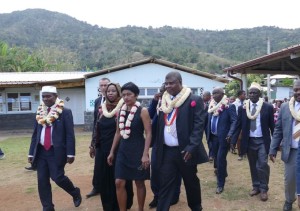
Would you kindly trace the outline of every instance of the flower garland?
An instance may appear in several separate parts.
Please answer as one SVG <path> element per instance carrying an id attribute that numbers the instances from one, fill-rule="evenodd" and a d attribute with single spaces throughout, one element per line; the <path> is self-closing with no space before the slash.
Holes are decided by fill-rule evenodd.
<path id="1" fill-rule="evenodd" d="M 110 112 L 108 111 L 106 106 L 106 102 L 105 101 L 102 105 L 102 111 L 104 116 L 108 118 L 112 118 L 114 115 L 115 117 L 115 115 L 119 109 L 120 109 L 124 102 L 123 98 L 121 98 L 118 103 L 116 107 Z"/>
<path id="2" fill-rule="evenodd" d="M 130 129 L 132 121 L 137 110 L 140 105 L 140 103 L 139 102 L 135 102 L 135 103 L 132 107 L 128 116 L 125 124 L 124 125 L 125 119 L 126 111 L 128 107 L 126 106 L 128 105 L 124 104 L 123 105 L 120 112 L 119 124 L 120 132 L 121 136 L 125 139 L 128 139 L 130 135 L 131 131 Z"/>
<path id="3" fill-rule="evenodd" d="M 218 116 L 221 112 L 229 107 L 229 102 L 226 95 L 224 95 L 222 99 L 221 99 L 219 103 L 217 103 L 213 98 L 210 102 L 209 106 L 208 113 L 213 113 L 213 116 Z"/>
<path id="4" fill-rule="evenodd" d="M 42 104 L 38 106 L 36 117 L 37 123 L 43 125 L 47 125 L 51 126 L 54 121 L 60 117 L 58 116 L 62 113 L 64 106 L 64 101 L 58 98 L 57 98 L 54 105 L 50 107 L 52 108 L 51 109 L 48 113 L 47 108 L 48 108 L 43 102 Z"/>
<path id="5" fill-rule="evenodd" d="M 294 97 L 292 97 L 289 102 L 289 107 L 291 114 L 295 120 L 296 119 L 298 121 L 300 121 L 300 114 L 299 110 L 296 114 L 294 107 L 295 100 Z"/>
<path id="6" fill-rule="evenodd" d="M 250 110 L 250 102 L 249 98 L 248 100 L 245 100 L 243 108 L 246 109 L 246 113 L 248 118 L 251 120 L 255 120 L 260 112 L 264 101 L 263 98 L 259 98 L 258 102 L 255 104 L 257 104 L 256 111 L 254 115 L 251 115 Z"/>
<path id="7" fill-rule="evenodd" d="M 183 87 L 181 91 L 176 96 L 173 100 L 171 100 L 171 96 L 166 90 L 164 93 L 162 97 L 162 103 L 161 108 L 164 113 L 169 113 L 174 109 L 172 108 L 177 108 L 181 106 L 185 101 L 187 99 L 191 92 L 191 89 L 186 87 Z"/>

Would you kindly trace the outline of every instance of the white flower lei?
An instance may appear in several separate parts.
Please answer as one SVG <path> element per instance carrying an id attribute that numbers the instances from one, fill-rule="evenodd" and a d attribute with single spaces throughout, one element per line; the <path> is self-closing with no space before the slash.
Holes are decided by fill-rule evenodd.
<path id="1" fill-rule="evenodd" d="M 119 123 L 120 132 L 121 136 L 125 139 L 128 139 L 130 135 L 131 131 L 130 129 L 131 125 L 131 123 L 137 110 L 140 105 L 141 104 L 137 101 L 132 107 L 128 116 L 125 124 L 124 124 L 127 107 L 127 106 L 125 103 L 122 107 L 120 112 Z"/>
<path id="2" fill-rule="evenodd" d="M 255 114 L 252 116 L 250 112 L 250 102 L 249 98 L 248 100 L 245 100 L 244 105 L 243 107 L 246 108 L 246 113 L 248 118 L 252 120 L 256 119 L 261 110 L 264 100 L 263 102 L 263 98 L 259 98 L 258 102 L 256 103 L 257 105 Z"/>
<path id="3" fill-rule="evenodd" d="M 173 100 L 171 100 L 171 96 L 166 90 L 164 93 L 162 97 L 162 103 L 161 108 L 163 112 L 168 114 L 169 113 L 174 109 L 172 108 L 177 108 L 181 106 L 185 101 L 187 99 L 191 92 L 191 89 L 186 87 L 183 87 L 181 91 L 176 96 Z"/>
<path id="4" fill-rule="evenodd" d="M 64 101 L 58 98 L 57 98 L 54 105 L 50 107 L 52 108 L 51 109 L 48 114 L 47 108 L 48 108 L 43 102 L 42 104 L 38 106 L 36 117 L 37 123 L 43 125 L 47 125 L 51 126 L 53 122 L 57 119 L 62 112 L 64 107 Z"/>
<path id="5" fill-rule="evenodd" d="M 299 110 L 296 114 L 294 107 L 295 100 L 294 97 L 292 97 L 289 102 L 289 107 L 291 114 L 295 120 L 296 119 L 298 121 L 300 121 L 300 114 Z"/>
<path id="6" fill-rule="evenodd" d="M 109 113 L 106 106 L 106 102 L 103 103 L 102 106 L 103 115 L 108 118 L 112 118 L 119 110 L 123 104 L 124 102 L 123 98 L 121 98 L 118 103 L 116 107 L 110 112 Z"/>
<path id="7" fill-rule="evenodd" d="M 210 102 L 208 109 L 208 113 L 213 113 L 213 116 L 218 116 L 224 109 L 229 107 L 228 102 L 229 104 L 229 102 L 226 95 L 224 95 L 222 99 L 221 99 L 219 103 L 216 104 L 216 102 L 213 98 Z M 223 107 L 225 108 L 222 108 Z"/>

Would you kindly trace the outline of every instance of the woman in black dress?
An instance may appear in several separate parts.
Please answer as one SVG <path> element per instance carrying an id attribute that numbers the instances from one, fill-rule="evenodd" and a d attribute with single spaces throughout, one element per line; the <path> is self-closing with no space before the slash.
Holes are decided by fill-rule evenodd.
<path id="1" fill-rule="evenodd" d="M 118 120 L 117 128 L 112 147 L 109 155 L 107 159 L 109 165 L 113 165 L 114 158 L 116 157 L 115 169 L 116 189 L 119 207 L 121 211 L 126 211 L 126 205 L 127 193 L 125 188 L 126 180 L 135 180 L 136 187 L 137 191 L 138 209 L 140 211 L 144 210 L 144 206 L 146 194 L 146 189 L 144 181 L 150 178 L 150 169 L 149 150 L 151 139 L 151 122 L 147 108 L 142 108 L 137 100 L 139 89 L 134 83 L 130 82 L 123 85 L 121 89 L 123 99 L 125 103 L 121 108 Z M 115 155 L 117 147 L 118 149 L 116 156 Z"/>
<path id="2" fill-rule="evenodd" d="M 121 96 L 121 88 L 119 84 L 109 83 L 106 90 L 104 94 L 106 99 L 103 105 L 99 109 L 99 111 L 96 128 L 96 141 L 100 148 L 100 155 L 101 160 L 99 169 L 101 169 L 101 172 L 99 180 L 100 188 L 100 195 L 103 208 L 104 211 L 118 211 L 119 209 L 116 194 L 115 182 L 114 177 L 114 167 L 107 164 L 107 157 L 109 153 L 112 146 L 114 135 L 116 131 L 116 126 L 117 116 L 121 107 L 124 102 Z M 132 204 L 133 193 L 132 186 L 132 181 L 127 181 L 126 188 L 129 194 L 128 199 L 127 208 L 130 208 Z"/>

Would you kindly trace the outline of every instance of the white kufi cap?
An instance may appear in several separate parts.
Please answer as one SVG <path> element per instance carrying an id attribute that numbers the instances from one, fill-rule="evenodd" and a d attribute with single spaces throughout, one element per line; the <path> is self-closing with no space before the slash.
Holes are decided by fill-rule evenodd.
<path id="1" fill-rule="evenodd" d="M 57 93 L 57 91 L 56 87 L 52 86 L 43 86 L 42 89 L 42 94 L 44 92 L 53 93 Z"/>
<path id="2" fill-rule="evenodd" d="M 249 88 L 249 90 L 253 88 L 255 88 L 261 91 L 262 89 L 262 87 L 256 82 L 252 82 Z"/>

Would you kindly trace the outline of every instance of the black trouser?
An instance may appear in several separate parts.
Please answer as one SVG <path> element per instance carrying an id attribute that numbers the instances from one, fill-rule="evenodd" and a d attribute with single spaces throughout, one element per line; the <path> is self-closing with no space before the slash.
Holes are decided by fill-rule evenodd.
<path id="1" fill-rule="evenodd" d="M 179 172 L 183 179 L 186 191 L 188 206 L 194 211 L 198 211 L 202 209 L 201 204 L 201 193 L 200 182 L 197 176 L 197 165 L 187 165 L 184 161 L 181 153 L 179 147 L 169 147 L 164 144 L 164 152 L 162 165 L 160 168 L 160 188 L 159 192 L 158 201 L 157 211 L 165 211 L 169 210 L 172 198 L 174 194 L 176 187 L 176 181 L 177 177 L 176 176 Z"/>

